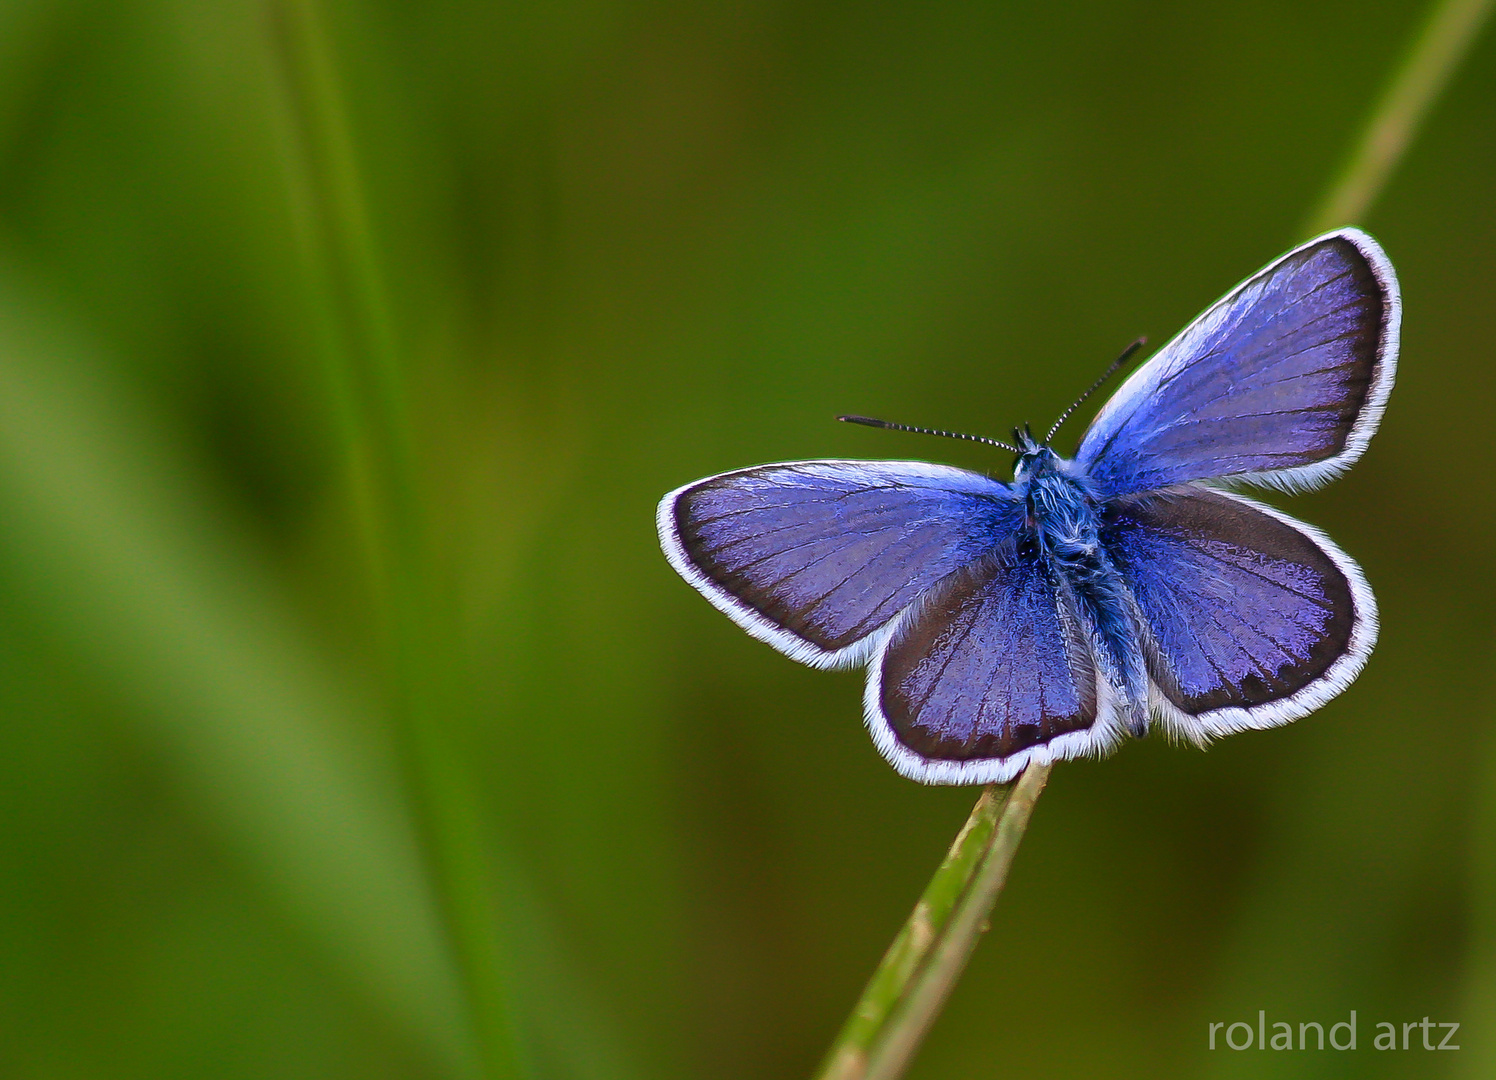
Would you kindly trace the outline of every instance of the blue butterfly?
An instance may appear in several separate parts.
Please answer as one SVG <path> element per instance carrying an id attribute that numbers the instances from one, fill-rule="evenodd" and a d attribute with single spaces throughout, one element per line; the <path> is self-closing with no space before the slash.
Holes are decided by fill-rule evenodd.
<path id="1" fill-rule="evenodd" d="M 1282 725 L 1309 713 L 1345 689 L 1362 669 L 1378 634 L 1375 600 L 1360 567 L 1320 531 L 1224 487 L 1255 483 L 1291 492 L 1321 485 L 1343 472 L 1365 451 L 1394 384 L 1401 302 L 1393 269 L 1377 242 L 1358 230 L 1343 228 L 1294 249 L 1230 292 L 1134 372 L 1096 416 L 1071 460 L 1020 430 L 1013 483 L 948 466 L 916 462 L 824 460 L 765 465 L 698 480 L 666 495 L 657 511 L 661 544 L 672 567 L 748 633 L 817 668 L 868 665 L 865 718 L 878 749 L 905 776 L 926 783 L 977 784 L 1010 780 L 1028 764 L 1105 753 L 1154 724 L 1197 745 L 1236 731 Z"/>

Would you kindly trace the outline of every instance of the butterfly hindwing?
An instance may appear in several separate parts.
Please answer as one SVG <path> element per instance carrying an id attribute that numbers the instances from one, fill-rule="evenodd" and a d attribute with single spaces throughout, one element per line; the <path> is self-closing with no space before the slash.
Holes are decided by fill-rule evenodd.
<path id="1" fill-rule="evenodd" d="M 1230 477 L 1292 489 L 1323 483 L 1354 463 L 1374 432 L 1393 382 L 1400 320 L 1399 291 L 1392 267 L 1374 240 L 1357 230 L 1347 229 L 1318 238 L 1285 255 L 1220 300 L 1137 370 L 1100 412 L 1081 442 L 1076 460 L 1105 495 L 1152 490 L 1193 481 Z"/>
<path id="2" fill-rule="evenodd" d="M 945 580 L 902 619 L 871 662 L 866 700 L 867 719 L 878 747 L 903 775 L 928 783 L 991 783 L 1012 779 L 1031 758 L 1054 760 L 1107 749 L 1120 735 L 1113 722 L 1109 690 L 1100 679 L 1086 634 L 1058 583 L 1032 549 L 1011 544 Z"/>
<path id="3" fill-rule="evenodd" d="M 809 461 L 754 467 L 697 481 L 666 496 L 659 506 L 658 523 L 662 545 L 673 566 L 714 604 L 751 633 L 796 659 L 821 667 L 863 663 L 877 644 L 879 632 L 905 608 L 944 577 L 974 561 L 1017 529 L 1023 512 L 1007 485 L 965 470 L 916 462 Z"/>
<path id="4" fill-rule="evenodd" d="M 1175 732 L 1196 741 L 1242 729 L 1277 726 L 1310 712 L 1343 689 L 1359 672 L 1376 639 L 1376 605 L 1359 567 L 1321 533 L 1278 512 L 1237 495 L 1192 486 L 1117 499 L 1104 541 L 1138 606 L 1150 676 L 1159 693 L 1155 705 Z"/>

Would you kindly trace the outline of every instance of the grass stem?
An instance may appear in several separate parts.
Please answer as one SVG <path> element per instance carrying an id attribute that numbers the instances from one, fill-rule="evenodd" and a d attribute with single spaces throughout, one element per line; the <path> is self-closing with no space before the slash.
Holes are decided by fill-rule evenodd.
<path id="1" fill-rule="evenodd" d="M 1475 42 L 1493 7 L 1493 0 L 1442 0 L 1435 8 L 1386 89 L 1351 156 L 1327 196 L 1308 220 L 1305 234 L 1313 235 L 1363 219 L 1412 143 L 1422 122 Z"/>
<path id="2" fill-rule="evenodd" d="M 977 943 L 987 918 L 1002 889 L 1037 798 L 1046 783 L 1051 765 L 1031 765 L 1010 789 L 987 786 L 918 903 L 883 958 L 819 1070 L 816 1080 L 889 1080 L 902 1074 L 939 1012 Z"/>

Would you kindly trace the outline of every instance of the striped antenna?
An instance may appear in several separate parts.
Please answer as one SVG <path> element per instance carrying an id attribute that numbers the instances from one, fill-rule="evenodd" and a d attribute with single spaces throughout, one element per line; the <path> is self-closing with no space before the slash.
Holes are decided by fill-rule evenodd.
<path id="1" fill-rule="evenodd" d="M 985 437 L 907 425 L 867 417 L 852 415 L 837 416 L 838 421 L 857 424 L 876 428 L 931 435 L 980 443 L 995 446 L 1017 454 L 1022 452 L 1018 448 L 997 440 Z"/>
<path id="2" fill-rule="evenodd" d="M 1140 337 L 1126 348 L 1122 353 L 1091 386 L 1073 403 L 1064 411 L 1048 432 L 1043 445 L 1048 446 L 1059 428 L 1070 415 L 1111 377 L 1135 353 L 1147 343 L 1147 337 Z"/>

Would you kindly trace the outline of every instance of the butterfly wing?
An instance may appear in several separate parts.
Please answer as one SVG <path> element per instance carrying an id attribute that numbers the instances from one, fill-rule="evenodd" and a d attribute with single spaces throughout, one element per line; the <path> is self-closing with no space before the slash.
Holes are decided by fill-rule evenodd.
<path id="1" fill-rule="evenodd" d="M 1278 726 L 1308 713 L 1341 692 L 1359 673 L 1376 640 L 1377 618 L 1374 598 L 1359 567 L 1329 539 L 1309 526 L 1239 495 L 1193 486 L 1117 499 L 1103 541 L 1136 599 L 1143 626 L 1144 650 L 1155 692 L 1154 704 L 1171 730 L 1195 741 L 1244 729 Z"/>
<path id="2" fill-rule="evenodd" d="M 672 566 L 706 598 L 750 633 L 800 661 L 824 668 L 864 663 L 892 619 L 943 578 L 984 555 L 1018 528 L 1024 509 L 1004 483 L 953 467 L 911 462 L 809 461 L 753 467 L 697 481 L 667 495 L 659 506 L 658 525 L 662 546 Z"/>
<path id="3" fill-rule="evenodd" d="M 1399 290 L 1392 267 L 1375 241 L 1357 230 L 1346 229 L 1315 239 L 1279 259 L 1216 303 L 1134 373 L 1095 418 L 1077 451 L 1077 461 L 1107 496 L 1142 491 L 1198 480 L 1229 477 L 1293 490 L 1326 482 L 1350 466 L 1361 454 L 1377 426 L 1393 382 L 1400 325 Z"/>
<path id="4" fill-rule="evenodd" d="M 1048 761 L 1107 751 L 1120 737 L 1108 686 L 1099 676 L 1085 632 L 1064 591 L 1030 548 L 1012 544 L 954 574 L 912 609 L 883 641 L 870 667 L 865 704 L 867 720 L 878 748 L 903 775 L 922 782 L 964 784 L 1003 782 L 1017 775 L 1031 759 Z"/>

